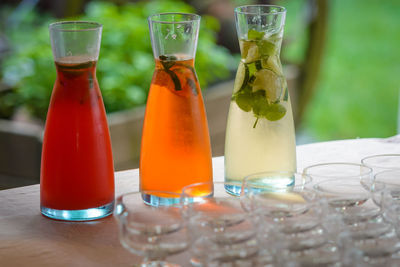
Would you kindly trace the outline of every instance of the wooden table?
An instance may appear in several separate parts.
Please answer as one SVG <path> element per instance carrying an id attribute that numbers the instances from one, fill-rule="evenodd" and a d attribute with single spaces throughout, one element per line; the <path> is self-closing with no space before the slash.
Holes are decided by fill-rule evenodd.
<path id="1" fill-rule="evenodd" d="M 130 266 L 139 262 L 139 258 L 127 252 L 119 243 L 117 223 L 112 216 L 98 221 L 88 222 L 66 222 L 50 220 L 41 215 L 39 209 L 39 185 L 34 185 L 13 189 L 0 191 L 0 266 Z M 308 144 L 297 147 L 298 171 L 302 171 L 304 167 L 317 163 L 328 162 L 352 162 L 359 163 L 362 158 L 369 155 L 388 153 L 400 153 L 400 135 L 386 139 L 357 139 Z M 138 191 L 138 169 L 116 172 L 116 195 L 131 191 Z M 214 180 L 223 180 L 223 157 L 213 158 Z M 170 257 L 170 261 L 186 264 L 188 256 L 184 254 Z"/>

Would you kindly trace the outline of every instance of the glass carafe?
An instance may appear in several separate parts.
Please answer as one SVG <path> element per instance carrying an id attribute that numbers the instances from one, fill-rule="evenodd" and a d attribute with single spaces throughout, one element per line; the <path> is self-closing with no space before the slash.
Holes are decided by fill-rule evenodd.
<path id="1" fill-rule="evenodd" d="M 50 37 L 57 73 L 57 77 L 53 90 L 47 116 L 42 151 L 40 191 L 42 214 L 53 219 L 76 221 L 81 221 L 98 219 L 111 214 L 113 210 L 114 200 L 114 171 L 110 137 L 105 110 L 96 76 L 96 65 L 99 53 L 102 25 L 94 22 L 60 22 L 49 25 Z"/>
<path id="2" fill-rule="evenodd" d="M 286 10 L 282 7 L 265 5 L 240 6 L 235 9 L 235 18 L 241 53 L 241 60 L 238 67 L 228 117 L 225 145 L 225 181 L 230 182 L 240 181 L 249 174 L 263 172 L 296 172 L 296 154 L 295 133 L 290 99 L 286 81 L 284 77 L 280 60 L 280 54 Z M 288 186 L 294 181 L 290 179 L 273 179 L 269 176 L 269 181 L 274 181 L 271 185 L 276 182 L 281 187 L 286 182 Z M 239 194 L 240 188 L 226 188 L 230 193 Z"/>
<path id="3" fill-rule="evenodd" d="M 212 181 L 212 166 L 210 140 L 205 110 L 201 92 L 194 66 L 194 62 L 200 21 L 200 16 L 194 14 L 174 13 L 164 13 L 150 16 L 148 20 L 155 63 L 155 68 L 147 102 L 142 136 L 140 160 L 140 191 L 167 191 L 180 193 L 183 187 L 195 183 Z M 144 193 L 143 198 L 145 202 L 151 205 L 170 205 L 176 200 L 161 196 L 148 196 Z"/>

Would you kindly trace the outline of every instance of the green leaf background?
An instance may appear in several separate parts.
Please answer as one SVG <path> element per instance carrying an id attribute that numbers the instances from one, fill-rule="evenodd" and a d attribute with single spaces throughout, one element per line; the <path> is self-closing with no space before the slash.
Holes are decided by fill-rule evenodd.
<path id="1" fill-rule="evenodd" d="M 144 1 L 119 5 L 108 2 L 89 2 L 84 15 L 66 20 L 85 20 L 99 22 L 103 24 L 102 40 L 97 71 L 97 78 L 99 82 L 107 112 L 112 112 L 129 109 L 146 103 L 149 88 L 154 68 L 154 63 L 147 20 L 148 15 L 163 12 L 196 12 L 191 6 L 178 0 L 157 1 Z M 2 106 L 12 105 L 26 107 L 32 115 L 43 120 L 45 119 L 56 74 L 49 39 L 48 25 L 56 20 L 48 16 L 31 11 L 24 19 L 17 28 L 8 29 L 6 33 L 12 50 L 1 63 L 2 76 L 4 82 L 14 88 L 13 92 L 7 95 L 7 99 L 3 98 Z M 235 57 L 231 55 L 227 49 L 216 44 L 216 36 L 220 26 L 216 18 L 209 16 L 203 16 L 201 22 L 198 45 L 195 64 L 201 88 L 205 89 L 211 84 L 229 77 L 237 65 Z"/>

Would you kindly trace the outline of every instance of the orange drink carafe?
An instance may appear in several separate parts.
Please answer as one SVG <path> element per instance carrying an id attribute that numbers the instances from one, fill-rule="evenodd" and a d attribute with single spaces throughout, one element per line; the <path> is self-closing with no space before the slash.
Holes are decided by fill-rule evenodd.
<path id="1" fill-rule="evenodd" d="M 150 16 L 149 21 L 153 50 L 155 58 L 155 68 L 147 102 L 146 111 L 142 135 L 140 162 L 140 190 L 170 191 L 180 193 L 183 187 L 195 183 L 212 181 L 212 167 L 210 142 L 206 115 L 201 92 L 194 66 L 194 60 L 200 17 L 193 14 L 185 14 L 168 13 Z M 158 198 L 143 196 L 144 201 L 152 205 L 165 205 L 172 204 L 174 200 L 161 197 Z"/>

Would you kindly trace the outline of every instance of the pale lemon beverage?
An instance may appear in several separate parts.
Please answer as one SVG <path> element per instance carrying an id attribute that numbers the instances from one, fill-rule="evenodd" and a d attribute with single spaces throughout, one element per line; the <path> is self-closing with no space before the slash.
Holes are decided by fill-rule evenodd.
<path id="1" fill-rule="evenodd" d="M 237 72 L 228 117 L 225 145 L 225 180 L 231 182 L 241 181 L 244 177 L 253 173 L 270 171 L 296 172 L 296 150 L 294 125 L 289 93 L 279 57 L 283 34 L 283 29 L 286 9 L 276 6 L 259 5 L 261 6 L 243 6 L 235 9 L 236 23 L 241 52 L 241 59 Z M 293 182 L 293 177 L 281 177 L 275 181 L 280 187 L 284 184 L 290 186 Z M 232 194 L 240 194 L 240 188 L 227 188 Z"/>

